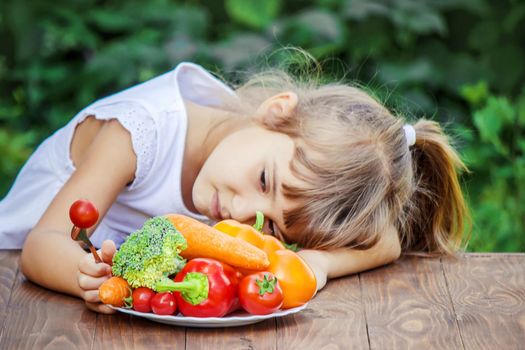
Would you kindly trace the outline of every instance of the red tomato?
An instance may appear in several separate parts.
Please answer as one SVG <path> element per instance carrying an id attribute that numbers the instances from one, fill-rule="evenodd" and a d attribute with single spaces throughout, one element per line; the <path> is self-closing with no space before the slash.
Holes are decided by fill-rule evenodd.
<path id="1" fill-rule="evenodd" d="M 82 229 L 88 228 L 94 225 L 97 221 L 99 217 L 98 211 L 94 204 L 88 200 L 83 199 L 75 201 L 70 207 L 69 214 L 70 218 L 74 225 Z"/>
<path id="2" fill-rule="evenodd" d="M 133 309 L 139 312 L 143 312 L 147 313 L 152 311 L 151 302 L 152 298 L 157 294 L 154 291 L 146 287 L 140 287 L 133 290 L 132 294 L 133 304 Z"/>
<path id="3" fill-rule="evenodd" d="M 241 282 L 239 288 L 239 297 L 241 305 L 245 310 L 251 314 L 262 315 L 270 314 L 276 311 L 282 306 L 284 298 L 281 288 L 276 277 L 270 272 L 258 272 L 244 277 Z"/>
<path id="4" fill-rule="evenodd" d="M 157 293 L 151 300 L 151 307 L 154 313 L 160 315 L 173 315 L 177 310 L 177 306 L 175 298 L 171 292 L 165 292 L 163 293 Z"/>

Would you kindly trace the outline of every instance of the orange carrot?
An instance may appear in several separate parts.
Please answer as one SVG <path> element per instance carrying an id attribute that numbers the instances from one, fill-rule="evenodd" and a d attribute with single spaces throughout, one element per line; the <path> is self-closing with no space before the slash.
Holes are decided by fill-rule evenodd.
<path id="1" fill-rule="evenodd" d="M 232 266 L 258 271 L 266 269 L 269 265 L 268 256 L 264 251 L 241 239 L 230 236 L 192 218 L 183 215 L 171 214 L 165 215 L 171 222 L 181 233 L 186 239 L 188 247 L 179 254 L 186 259 L 199 257 L 216 259 Z"/>
<path id="2" fill-rule="evenodd" d="M 103 282 L 99 289 L 99 297 L 102 303 L 111 305 L 117 307 L 122 307 L 125 303 L 125 299 L 130 297 L 131 293 L 131 289 L 127 281 L 120 277 L 112 277 L 107 280 Z"/>

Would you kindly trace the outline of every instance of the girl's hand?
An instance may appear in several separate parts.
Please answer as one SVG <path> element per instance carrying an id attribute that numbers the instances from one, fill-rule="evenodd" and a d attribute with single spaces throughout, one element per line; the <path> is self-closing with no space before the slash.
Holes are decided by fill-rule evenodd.
<path id="1" fill-rule="evenodd" d="M 92 254 L 87 254 L 79 261 L 79 269 L 77 275 L 77 282 L 82 291 L 81 297 L 85 300 L 86 306 L 90 309 L 97 312 L 109 314 L 113 313 L 116 311 L 101 303 L 98 294 L 98 288 L 103 282 L 111 277 L 111 270 L 112 260 L 116 250 L 115 243 L 111 240 L 105 240 L 102 245 L 102 247 L 98 252 L 104 263 L 96 263 Z"/>
<path id="2" fill-rule="evenodd" d="M 328 276 L 328 261 L 326 255 L 327 253 L 323 251 L 317 250 L 303 249 L 305 250 L 300 250 L 297 254 L 303 259 L 312 270 L 316 278 L 317 287 L 317 291 L 321 290 L 325 286 L 327 282 Z"/>

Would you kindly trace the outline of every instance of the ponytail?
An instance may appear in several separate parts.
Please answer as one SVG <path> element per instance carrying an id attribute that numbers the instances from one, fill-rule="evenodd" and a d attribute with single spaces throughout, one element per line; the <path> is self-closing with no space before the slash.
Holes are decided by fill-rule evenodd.
<path id="1" fill-rule="evenodd" d="M 468 171 L 456 152 L 450 145 L 447 137 L 437 122 L 426 120 L 419 120 L 414 126 L 416 133 L 416 142 L 411 148 L 415 187 L 414 192 L 404 209 L 405 221 L 400 230 L 403 250 L 409 253 L 422 253 L 427 255 L 438 254 L 445 254 L 452 255 L 462 247 L 464 230 L 468 227 L 467 232 L 470 236 L 470 218 L 467 206 L 464 199 L 458 177 L 458 171 Z"/>

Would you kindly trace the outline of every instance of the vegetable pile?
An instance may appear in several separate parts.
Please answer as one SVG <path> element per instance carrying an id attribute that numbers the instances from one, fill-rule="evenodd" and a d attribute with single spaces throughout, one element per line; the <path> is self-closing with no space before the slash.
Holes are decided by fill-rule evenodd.
<path id="1" fill-rule="evenodd" d="M 146 221 L 142 228 L 131 234 L 121 246 L 113 258 L 112 277 L 104 282 L 99 289 L 100 301 L 118 307 L 132 308 L 139 312 L 151 312 L 161 315 L 174 315 L 180 313 L 185 316 L 202 317 L 223 317 L 238 309 L 242 309 L 251 314 L 263 315 L 272 313 L 280 309 L 286 309 L 303 305 L 312 298 L 316 290 L 316 282 L 312 271 L 298 254 L 288 249 L 275 237 L 261 233 L 254 227 L 231 220 L 224 220 L 211 227 L 191 218 L 181 215 L 171 214 L 152 218 Z"/>

